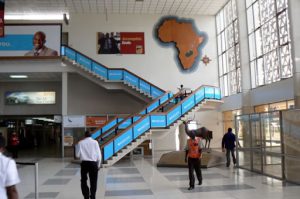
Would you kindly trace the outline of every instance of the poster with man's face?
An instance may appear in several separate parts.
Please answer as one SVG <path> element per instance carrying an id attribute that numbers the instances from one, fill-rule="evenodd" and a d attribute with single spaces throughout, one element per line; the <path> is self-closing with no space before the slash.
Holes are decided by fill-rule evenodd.
<path id="1" fill-rule="evenodd" d="M 61 40 L 61 24 L 52 24 L 48 25 L 5 25 L 5 33 L 4 37 L 0 37 L 0 57 L 13 56 L 60 56 Z"/>

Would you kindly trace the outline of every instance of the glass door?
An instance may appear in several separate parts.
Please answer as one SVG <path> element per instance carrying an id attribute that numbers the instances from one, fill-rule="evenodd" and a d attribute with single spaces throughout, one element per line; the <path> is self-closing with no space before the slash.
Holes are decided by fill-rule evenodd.
<path id="1" fill-rule="evenodd" d="M 264 174 L 280 178 L 282 178 L 282 150 L 280 130 L 280 119 L 279 112 L 275 112 L 262 113 L 261 115 L 262 135 L 262 156 L 263 172 Z"/>
<path id="2" fill-rule="evenodd" d="M 251 160 L 252 162 L 251 147 L 251 138 L 249 122 L 249 115 L 243 115 L 241 116 L 236 116 L 236 134 L 237 140 L 239 143 L 241 147 L 237 150 L 237 154 L 238 166 L 242 168 L 250 170 L 252 169 L 252 165 Z"/>
<path id="3" fill-rule="evenodd" d="M 251 149 L 252 153 L 252 170 L 260 173 L 264 172 L 262 170 L 262 138 L 260 120 L 260 114 L 252 114 L 251 116 L 250 114 L 251 137 L 252 141 L 252 145 Z"/>

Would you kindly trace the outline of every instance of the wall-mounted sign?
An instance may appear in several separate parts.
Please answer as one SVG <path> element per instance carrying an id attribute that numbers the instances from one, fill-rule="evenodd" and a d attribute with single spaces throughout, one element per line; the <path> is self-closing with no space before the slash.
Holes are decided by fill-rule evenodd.
<path id="1" fill-rule="evenodd" d="M 72 146 L 74 141 L 74 140 L 73 136 L 65 135 L 64 138 L 64 146 Z"/>
<path id="2" fill-rule="evenodd" d="M 105 125 L 107 121 L 107 117 L 101 116 L 87 116 L 86 119 L 86 126 L 89 127 L 101 127 Z"/>
<path id="3" fill-rule="evenodd" d="M 97 35 L 97 53 L 100 54 L 143 54 L 145 53 L 144 34 L 143 32 L 109 32 L 111 33 L 98 32 Z"/>
<path id="4" fill-rule="evenodd" d="M 49 91 L 47 92 L 6 92 L 5 95 L 5 101 L 6 105 L 15 105 L 26 104 L 55 104 L 55 97 L 56 93 L 53 91 Z"/>
<path id="5" fill-rule="evenodd" d="M 65 128 L 78 127 L 85 127 L 85 116 L 80 116 L 82 115 L 77 116 L 75 115 L 73 116 L 64 116 L 63 119 L 63 125 Z"/>
<path id="6" fill-rule="evenodd" d="M 60 56 L 61 38 L 61 24 L 52 24 L 50 25 L 5 25 L 5 36 L 0 38 L 0 56 Z"/>

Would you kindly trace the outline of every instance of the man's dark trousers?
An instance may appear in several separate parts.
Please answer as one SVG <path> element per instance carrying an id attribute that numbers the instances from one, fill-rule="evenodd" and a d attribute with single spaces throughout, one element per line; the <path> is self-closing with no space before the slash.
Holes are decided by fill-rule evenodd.
<path id="1" fill-rule="evenodd" d="M 95 199 L 96 197 L 97 184 L 98 174 L 98 166 L 97 162 L 91 161 L 82 161 L 81 166 L 81 188 L 84 199 Z M 87 185 L 87 175 L 89 175 L 90 183 L 90 189 Z"/>
<path id="2" fill-rule="evenodd" d="M 230 163 L 230 154 L 231 154 L 233 161 L 234 164 L 236 164 L 235 152 L 234 148 L 232 149 L 226 149 L 226 155 L 227 161 L 226 166 L 229 167 Z"/>
<path id="3" fill-rule="evenodd" d="M 189 175 L 190 187 L 194 187 L 195 183 L 194 170 L 195 170 L 197 178 L 200 184 L 202 184 L 202 174 L 200 166 L 201 166 L 201 159 L 197 158 L 188 158 Z"/>

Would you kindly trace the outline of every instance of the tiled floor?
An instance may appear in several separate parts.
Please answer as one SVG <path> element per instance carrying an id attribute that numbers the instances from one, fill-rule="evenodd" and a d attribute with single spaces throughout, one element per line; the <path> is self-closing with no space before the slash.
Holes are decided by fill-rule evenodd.
<path id="1" fill-rule="evenodd" d="M 200 186 L 196 186 L 194 190 L 188 192 L 188 173 L 187 168 L 157 168 L 151 159 L 139 157 L 132 160 L 124 160 L 109 168 L 101 169 L 99 173 L 97 198 L 112 199 L 188 199 L 196 198 L 215 199 L 278 199 L 299 199 L 300 191 L 300 186 L 291 184 L 285 184 L 278 180 L 266 177 L 240 169 L 221 167 L 202 169 L 203 175 L 203 184 Z M 79 165 L 71 163 L 71 159 L 49 158 L 38 159 L 39 175 L 39 198 L 44 199 L 82 199 L 80 184 L 80 169 Z M 22 166 L 19 167 L 19 172 L 22 182 L 18 186 L 18 190 L 21 198 L 34 198 L 34 170 L 33 166 Z M 31 159 L 18 159 L 19 162 L 32 161 Z"/>

